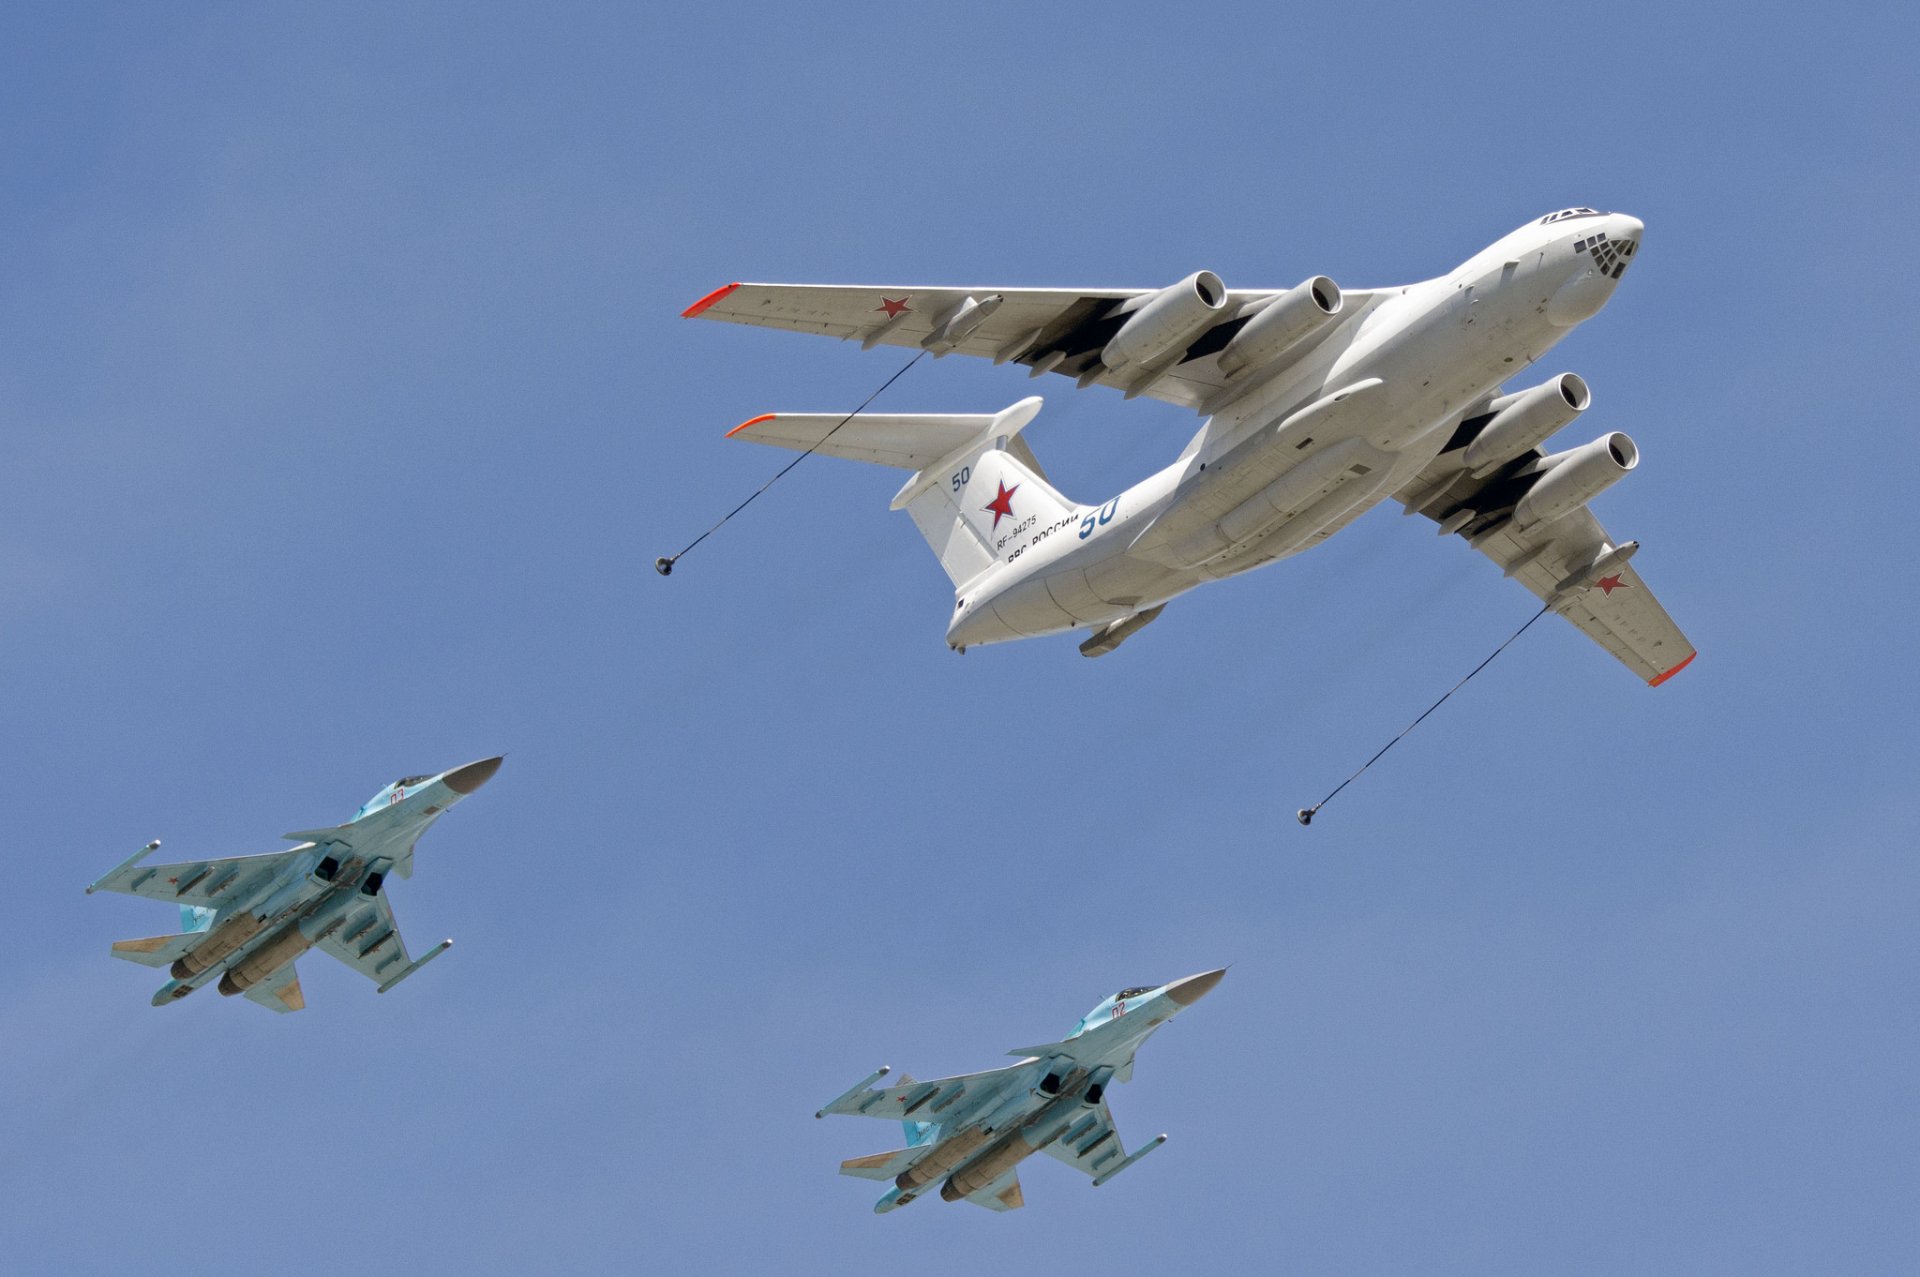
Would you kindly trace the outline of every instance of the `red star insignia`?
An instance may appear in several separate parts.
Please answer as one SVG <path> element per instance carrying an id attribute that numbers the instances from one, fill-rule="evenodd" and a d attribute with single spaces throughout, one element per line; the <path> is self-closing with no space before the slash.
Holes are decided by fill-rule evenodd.
<path id="1" fill-rule="evenodd" d="M 1594 583 L 1602 590 L 1604 595 L 1609 595 L 1617 588 L 1627 588 L 1618 573 L 1608 577 L 1601 578 Z"/>
<path id="2" fill-rule="evenodd" d="M 999 522 L 1003 516 L 1012 517 L 1011 497 L 1018 489 L 1019 483 L 1010 488 L 996 480 L 998 490 L 995 499 L 983 508 L 995 514 L 993 529 L 996 530 Z"/>
<path id="3" fill-rule="evenodd" d="M 876 310 L 884 310 L 889 319 L 895 318 L 900 314 L 911 309 L 906 304 L 910 297 L 903 297 L 897 300 L 889 299 L 882 295 L 881 304 Z"/>

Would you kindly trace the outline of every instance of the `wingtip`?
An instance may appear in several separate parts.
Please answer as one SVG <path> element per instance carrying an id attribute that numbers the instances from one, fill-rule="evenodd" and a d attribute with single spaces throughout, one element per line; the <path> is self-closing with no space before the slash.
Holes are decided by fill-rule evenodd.
<path id="1" fill-rule="evenodd" d="M 714 290 L 694 303 L 681 313 L 683 318 L 694 318 L 741 286 L 739 282 L 733 282 Z"/>
<path id="2" fill-rule="evenodd" d="M 778 416 L 774 413 L 766 413 L 754 417 L 744 422 L 727 432 L 725 438 L 732 438 L 753 426 L 763 422 L 773 420 Z"/>
<path id="3" fill-rule="evenodd" d="M 1648 686 L 1653 687 L 1658 687 L 1676 675 L 1690 664 L 1698 654 L 1696 651 L 1668 670 L 1649 681 Z"/>

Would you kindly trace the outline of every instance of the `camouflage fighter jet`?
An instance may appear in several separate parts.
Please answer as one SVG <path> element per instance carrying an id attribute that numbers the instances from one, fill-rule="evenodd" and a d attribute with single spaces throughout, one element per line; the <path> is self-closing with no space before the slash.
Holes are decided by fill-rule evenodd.
<path id="1" fill-rule="evenodd" d="M 944 1201 L 965 1200 L 1001 1212 L 1025 1205 L 1016 1166 L 1041 1150 L 1084 1172 L 1098 1188 L 1166 1141 L 1163 1133 L 1129 1155 L 1116 1131 L 1104 1096 L 1109 1083 L 1130 1080 L 1137 1047 L 1160 1026 L 1211 990 L 1226 973 L 1221 968 L 1158 986 L 1125 989 L 1096 1005 L 1064 1041 L 1014 1050 L 1021 1062 L 996 1070 L 922 1082 L 906 1078 L 890 1088 L 868 1089 L 890 1071 L 884 1066 L 815 1114 L 860 1115 L 902 1121 L 908 1136 L 907 1148 L 844 1161 L 840 1173 L 894 1183 L 873 1209 L 882 1214 L 909 1203 L 938 1183 Z"/>
<path id="2" fill-rule="evenodd" d="M 155 1007 L 171 1003 L 216 980 L 222 995 L 240 994 L 278 1013 L 305 1007 L 294 959 L 316 946 L 377 982 L 383 994 L 451 946 L 447 939 L 417 960 L 410 960 L 383 887 L 388 873 L 411 877 L 415 841 L 442 813 L 489 781 L 503 761 L 497 756 L 431 776 L 408 776 L 381 789 L 345 825 L 286 834 L 301 845 L 279 853 L 151 866 L 140 863 L 161 844 L 154 841 L 85 890 L 106 889 L 180 905 L 184 933 L 115 942 L 113 956 L 149 966 L 169 968 L 171 978 L 151 999 Z"/>

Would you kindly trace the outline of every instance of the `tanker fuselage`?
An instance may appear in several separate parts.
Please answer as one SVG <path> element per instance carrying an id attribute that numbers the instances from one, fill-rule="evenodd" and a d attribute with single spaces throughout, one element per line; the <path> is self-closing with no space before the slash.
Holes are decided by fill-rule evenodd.
<path id="1" fill-rule="evenodd" d="M 1315 546 L 1411 481 L 1439 453 L 1454 425 L 1606 303 L 1620 276 L 1578 248 L 1603 227 L 1614 244 L 1638 245 L 1642 224 L 1622 213 L 1529 223 L 1477 254 L 1449 274 L 1369 299 L 1364 312 L 1262 382 L 1257 366 L 1228 384 L 1211 416 L 1176 462 L 1096 508 L 1085 509 L 1074 527 L 1015 527 L 999 561 L 958 593 L 947 642 L 956 648 L 1121 622 L 1207 581 L 1229 577 Z"/>

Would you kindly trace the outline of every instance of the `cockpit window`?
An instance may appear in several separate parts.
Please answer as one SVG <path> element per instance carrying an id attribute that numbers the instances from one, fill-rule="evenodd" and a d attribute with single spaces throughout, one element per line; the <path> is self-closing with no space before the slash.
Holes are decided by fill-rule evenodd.
<path id="1" fill-rule="evenodd" d="M 1600 211 L 1585 207 L 1577 207 L 1558 211 L 1542 218 L 1540 224 L 1550 224 L 1579 217 L 1594 216 L 1602 215 Z"/>
<path id="2" fill-rule="evenodd" d="M 1590 252 L 1597 267 L 1601 273 L 1615 280 L 1619 279 L 1624 272 L 1627 262 L 1637 248 L 1637 242 L 1631 239 L 1611 241 L 1605 231 L 1577 240 L 1573 248 L 1576 253 Z"/>
<path id="3" fill-rule="evenodd" d="M 409 788 L 428 781 L 431 777 L 422 775 L 405 777 L 394 782 L 394 787 L 401 788 Z"/>
<path id="4" fill-rule="evenodd" d="M 1124 989 L 1115 995 L 1116 1000 L 1126 1000 L 1152 992 L 1154 987 L 1135 987 Z"/>

